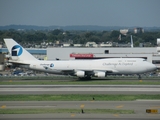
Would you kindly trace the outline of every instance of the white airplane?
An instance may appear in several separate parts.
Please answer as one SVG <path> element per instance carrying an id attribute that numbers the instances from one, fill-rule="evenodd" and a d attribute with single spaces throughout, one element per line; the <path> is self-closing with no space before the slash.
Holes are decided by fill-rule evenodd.
<path id="1" fill-rule="evenodd" d="M 21 67 L 24 67 L 29 69 L 41 71 L 49 73 L 57 74 L 70 75 L 76 76 L 80 78 L 91 78 L 92 76 L 99 77 L 105 77 L 109 74 L 142 74 L 142 73 L 154 71 L 156 68 L 157 67 L 153 64 L 148 62 L 144 59 L 138 58 L 110 58 L 106 59 L 86 60 L 75 60 L 61 61 L 63 60 L 57 61 L 47 61 L 39 60 L 37 59 L 33 56 L 20 45 L 11 38 L 7 38 L 3 40 L 5 41 L 5 43 L 12 58 L 9 62 L 16 64 L 17 64 Z"/>

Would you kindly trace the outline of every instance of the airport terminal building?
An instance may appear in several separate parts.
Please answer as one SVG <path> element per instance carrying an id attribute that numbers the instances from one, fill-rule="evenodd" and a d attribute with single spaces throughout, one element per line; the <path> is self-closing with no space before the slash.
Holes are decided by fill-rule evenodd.
<path id="1" fill-rule="evenodd" d="M 60 48 L 62 47 L 57 47 L 55 48 L 47 48 L 47 59 L 50 60 L 63 60 L 86 59 L 94 59 L 111 58 L 143 58 L 150 62 L 154 63 L 155 64 L 160 64 L 160 54 L 158 53 L 159 49 L 158 51 L 157 47 L 146 47 L 128 48 L 108 48 L 80 48 L 70 47 L 64 48 L 66 47 Z"/>
<path id="2" fill-rule="evenodd" d="M 50 60 L 66 60 L 83 59 L 95 59 L 112 58 L 142 58 L 147 60 L 147 61 L 157 65 L 157 66 L 160 65 L 160 47 L 133 47 L 133 41 L 131 47 L 92 47 L 61 47 L 47 48 L 47 59 Z M 160 46 L 160 38 L 157 38 L 157 45 Z"/>

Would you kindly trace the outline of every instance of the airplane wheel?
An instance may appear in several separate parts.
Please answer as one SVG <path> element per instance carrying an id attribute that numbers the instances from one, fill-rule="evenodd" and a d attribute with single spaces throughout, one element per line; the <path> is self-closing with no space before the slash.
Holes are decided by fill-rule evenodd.
<path id="1" fill-rule="evenodd" d="M 91 80 L 91 77 L 89 76 L 86 77 L 87 80 Z"/>
<path id="2" fill-rule="evenodd" d="M 79 77 L 79 80 L 91 80 L 91 77 L 89 76 L 85 77 Z"/>

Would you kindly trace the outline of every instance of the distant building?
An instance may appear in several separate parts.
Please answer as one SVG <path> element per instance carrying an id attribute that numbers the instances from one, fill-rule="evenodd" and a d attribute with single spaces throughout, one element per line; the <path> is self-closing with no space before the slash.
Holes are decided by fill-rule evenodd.
<path id="1" fill-rule="evenodd" d="M 94 42 L 87 42 L 85 46 L 88 47 L 98 47 L 98 45 Z"/>
<path id="2" fill-rule="evenodd" d="M 77 47 L 82 47 L 84 45 L 80 44 L 75 44 L 72 46 Z"/>
<path id="3" fill-rule="evenodd" d="M 99 43 L 99 47 L 112 47 L 112 42 L 105 42 L 107 43 L 103 42 L 100 44 Z"/>
<path id="4" fill-rule="evenodd" d="M 130 29 L 120 29 L 120 33 L 124 35 L 127 35 L 127 33 L 134 33 L 135 34 L 140 33 L 144 33 L 144 29 L 139 27 L 138 28 Z"/>
<path id="5" fill-rule="evenodd" d="M 63 47 L 70 47 L 71 44 L 67 43 L 63 43 Z"/>
<path id="6" fill-rule="evenodd" d="M 121 29 L 120 32 L 121 34 L 126 35 L 127 35 L 127 34 L 129 30 L 130 29 Z"/>
<path id="7" fill-rule="evenodd" d="M 134 32 L 135 34 L 140 33 L 144 33 L 144 29 L 142 28 L 134 28 Z"/>
<path id="8" fill-rule="evenodd" d="M 157 38 L 157 45 L 160 46 L 160 38 Z"/>

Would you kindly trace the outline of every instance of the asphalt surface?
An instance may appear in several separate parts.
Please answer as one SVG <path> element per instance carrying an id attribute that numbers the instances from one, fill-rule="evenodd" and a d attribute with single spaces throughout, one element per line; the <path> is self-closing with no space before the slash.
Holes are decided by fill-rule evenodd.
<path id="1" fill-rule="evenodd" d="M 0 105 L 1 107 L 0 109 L 12 109 L 19 108 L 19 109 L 23 108 L 27 109 L 38 108 L 65 108 L 69 109 L 73 108 L 76 109 L 80 109 L 80 112 L 75 114 L 71 113 L 65 113 L 43 114 L 0 114 L 0 120 L 52 120 L 62 120 L 66 119 L 71 120 L 69 119 L 78 120 L 113 120 L 129 120 L 127 119 L 134 120 L 159 120 L 160 118 L 160 100 L 139 100 L 135 101 L 0 101 Z M 0 85 L 0 95 L 13 94 L 159 94 L 160 92 L 160 85 Z M 107 109 L 130 110 L 134 110 L 136 114 L 95 114 L 87 113 L 86 109 Z M 158 110 L 158 114 L 152 114 L 146 113 L 146 109 L 156 109 Z M 81 113 L 81 104 L 82 106 L 83 104 L 84 108 L 84 113 Z"/>
<path id="2" fill-rule="evenodd" d="M 5 108 L 9 109 L 20 108 L 28 109 L 35 108 L 47 108 L 64 109 L 62 108 L 71 109 L 80 109 L 81 111 L 81 107 L 82 105 L 84 109 L 109 109 L 126 110 L 134 110 L 135 112 L 135 114 L 144 114 L 147 112 L 144 110 L 149 109 L 160 109 L 160 100 L 138 100 L 134 101 L 0 101 L 0 106 L 6 105 L 5 106 Z"/>
<path id="3" fill-rule="evenodd" d="M 0 95 L 13 94 L 130 94 L 159 94 L 160 92 L 160 85 L 0 85 Z"/>
<path id="4" fill-rule="evenodd" d="M 158 114 L 138 115 L 121 115 L 113 114 L 115 115 L 111 114 L 28 114 L 30 115 L 26 114 L 17 114 L 13 115 L 9 114 L 5 114 L 2 116 L 0 116 L 0 120 L 159 120 L 160 116 Z"/>

